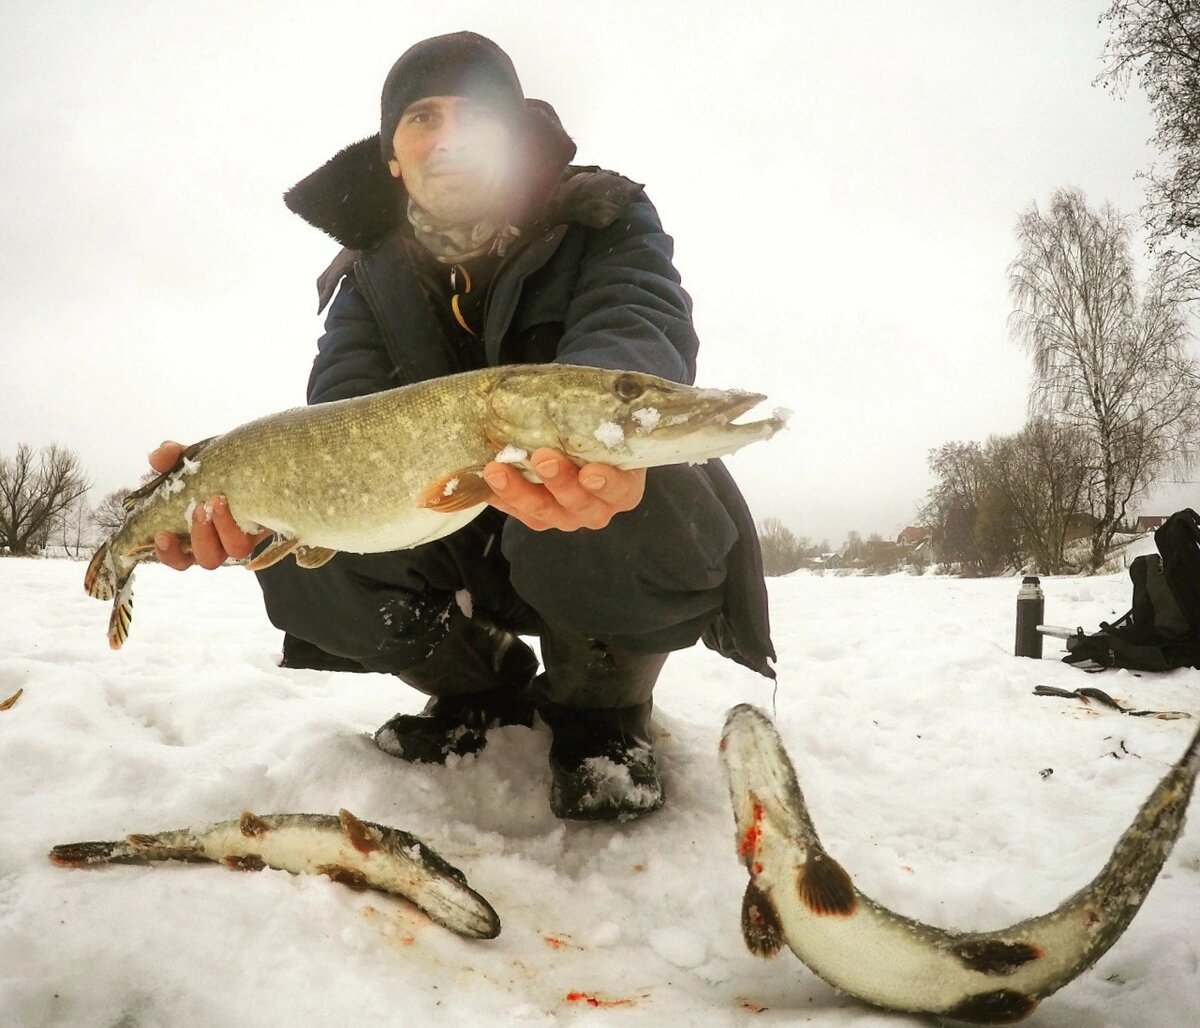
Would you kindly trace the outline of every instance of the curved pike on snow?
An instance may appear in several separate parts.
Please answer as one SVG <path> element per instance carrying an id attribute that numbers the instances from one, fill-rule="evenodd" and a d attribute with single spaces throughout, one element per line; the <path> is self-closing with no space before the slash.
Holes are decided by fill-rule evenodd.
<path id="1" fill-rule="evenodd" d="M 379 393 L 289 410 L 256 420 L 188 448 L 175 468 L 128 496 L 126 523 L 94 554 L 84 579 L 90 596 L 114 600 L 107 638 L 118 649 L 128 636 L 132 608 L 131 573 L 138 562 L 155 558 L 154 535 L 165 530 L 186 538 L 196 506 L 224 494 L 233 517 L 246 529 L 271 528 L 276 539 L 248 563 L 254 570 L 291 555 L 304 568 L 320 567 L 340 551 L 367 553 L 405 549 L 446 536 L 476 517 L 492 493 L 481 475 L 486 464 L 500 457 L 537 482 L 526 458 L 539 447 L 558 448 L 579 465 L 595 461 L 626 469 L 704 462 L 774 435 L 788 420 L 784 410 L 758 421 L 737 424 L 733 421 L 765 398 L 757 393 L 691 387 L 646 374 L 560 364 L 492 367 L 424 381 Z"/>
<path id="2" fill-rule="evenodd" d="M 729 711 L 719 750 L 726 769 L 737 830 L 738 852 L 750 875 L 742 910 L 742 932 L 749 950 L 760 956 L 774 956 L 784 943 L 818 976 L 845 993 L 886 1009 L 931 1014 L 973 1024 L 1013 1023 L 1026 1017 L 1040 1001 L 1085 971 L 1119 939 L 1141 905 L 1179 835 L 1200 766 L 1200 731 L 1143 805 L 1097 877 L 1051 912 L 993 932 L 961 933 L 931 926 L 896 914 L 858 891 L 844 869 L 824 851 L 809 815 L 791 762 L 769 717 L 745 703 Z"/>
<path id="3" fill-rule="evenodd" d="M 463 873 L 410 833 L 376 823 L 361 821 L 344 808 L 337 816 L 320 814 L 279 814 L 259 816 L 246 811 L 237 821 L 221 822 L 203 830 L 180 829 L 154 834 L 134 834 L 121 841 L 69 843 L 52 847 L 50 861 L 62 867 L 83 867 L 109 863 L 144 864 L 161 861 L 214 862 L 235 870 L 261 870 L 267 867 L 298 873 L 322 874 L 341 884 L 389 893 L 408 899 L 435 922 L 465 937 L 492 939 L 500 934 L 500 919 L 490 904 L 469 886 Z"/>

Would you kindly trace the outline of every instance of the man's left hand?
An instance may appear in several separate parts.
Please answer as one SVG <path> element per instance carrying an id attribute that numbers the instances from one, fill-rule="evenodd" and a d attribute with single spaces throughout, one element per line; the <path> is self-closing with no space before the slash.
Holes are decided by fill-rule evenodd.
<path id="1" fill-rule="evenodd" d="M 514 466 L 491 461 L 484 469 L 484 478 L 493 491 L 490 504 L 536 531 L 551 529 L 569 531 L 604 528 L 615 514 L 631 510 L 641 501 L 645 486 L 646 469 L 620 470 L 609 465 L 594 463 L 577 468 L 561 451 L 542 447 L 531 455 L 530 464 L 542 480 L 542 485 L 528 482 Z"/>

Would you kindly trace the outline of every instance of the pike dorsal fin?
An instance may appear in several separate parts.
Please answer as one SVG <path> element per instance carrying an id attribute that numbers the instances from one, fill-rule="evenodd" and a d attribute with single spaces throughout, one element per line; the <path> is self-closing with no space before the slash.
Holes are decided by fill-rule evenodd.
<path id="1" fill-rule="evenodd" d="M 184 449 L 173 466 L 153 479 L 127 495 L 121 503 L 126 512 L 132 510 L 138 502 L 151 494 L 161 485 L 182 469 L 185 461 L 192 461 L 215 436 L 192 444 Z"/>
<path id="2" fill-rule="evenodd" d="M 244 811 L 239 820 L 239 829 L 241 834 L 246 837 L 257 837 L 265 834 L 270 830 L 270 826 L 261 818 L 249 811 Z"/>
<path id="3" fill-rule="evenodd" d="M 482 476 L 482 467 L 476 466 L 453 471 L 431 482 L 417 496 L 417 506 L 441 513 L 452 513 L 462 511 L 486 502 L 494 494 Z"/>
<path id="4" fill-rule="evenodd" d="M 272 566 L 302 545 L 299 539 L 291 538 L 282 538 L 277 536 L 268 546 L 246 564 L 247 568 L 253 571 L 258 571 Z"/>
<path id="5" fill-rule="evenodd" d="M 343 833 L 347 839 L 356 850 L 365 855 L 380 848 L 379 840 L 370 828 L 349 811 L 343 808 L 339 812 L 338 816 Z"/>

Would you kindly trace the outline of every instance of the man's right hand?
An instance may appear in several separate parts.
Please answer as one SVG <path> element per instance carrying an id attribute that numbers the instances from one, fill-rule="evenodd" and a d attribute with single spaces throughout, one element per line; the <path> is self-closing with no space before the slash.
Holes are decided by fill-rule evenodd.
<path id="1" fill-rule="evenodd" d="M 155 537 L 156 556 L 163 565 L 182 571 L 194 564 L 210 570 L 219 566 L 229 558 L 246 558 L 259 542 L 271 536 L 271 530 L 264 530 L 256 535 L 246 534 L 238 525 L 230 511 L 225 497 L 217 494 L 205 504 L 197 504 L 193 513 L 189 542 L 168 531 L 160 531 Z M 169 471 L 177 462 L 184 448 L 181 444 L 167 440 L 149 454 L 149 464 L 158 473 Z"/>

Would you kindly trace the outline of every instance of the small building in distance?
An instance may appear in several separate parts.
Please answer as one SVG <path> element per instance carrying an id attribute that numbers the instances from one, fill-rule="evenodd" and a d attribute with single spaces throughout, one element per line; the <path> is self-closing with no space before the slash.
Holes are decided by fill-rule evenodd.
<path id="1" fill-rule="evenodd" d="M 930 538 L 930 533 L 928 529 L 923 527 L 910 525 L 901 531 L 897 537 L 896 542 L 897 546 L 910 547 L 914 547 Z"/>

